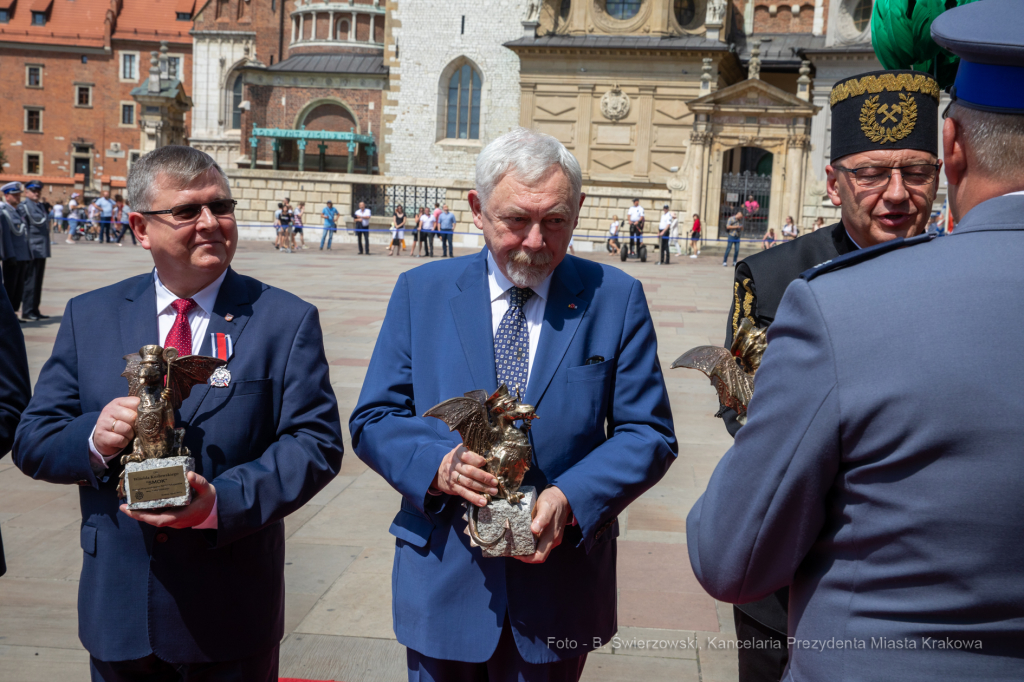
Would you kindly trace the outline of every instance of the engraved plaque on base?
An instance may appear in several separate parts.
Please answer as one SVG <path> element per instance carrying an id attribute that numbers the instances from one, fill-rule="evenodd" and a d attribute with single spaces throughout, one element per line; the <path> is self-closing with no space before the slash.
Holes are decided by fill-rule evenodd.
<path id="1" fill-rule="evenodd" d="M 130 462 L 125 465 L 125 491 L 129 510 L 147 510 L 186 506 L 191 502 L 192 491 L 186 477 L 187 472 L 194 471 L 194 459 L 184 456 L 148 459 L 140 462 Z"/>
<path id="2" fill-rule="evenodd" d="M 530 528 L 533 519 L 537 497 L 536 487 L 530 486 L 521 486 L 518 491 L 523 493 L 523 497 L 518 504 L 512 505 L 502 498 L 492 499 L 490 503 L 478 510 L 477 529 L 479 536 L 489 541 L 500 536 L 500 540 L 493 547 L 481 547 L 484 557 L 524 556 L 533 554 L 536 550 L 536 539 Z M 476 545 L 471 539 L 471 545 Z"/>

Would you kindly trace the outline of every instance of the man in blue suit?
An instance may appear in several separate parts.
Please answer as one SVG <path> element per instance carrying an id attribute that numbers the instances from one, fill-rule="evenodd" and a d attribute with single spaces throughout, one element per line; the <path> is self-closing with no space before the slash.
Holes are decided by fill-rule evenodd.
<path id="1" fill-rule="evenodd" d="M 716 598 L 741 604 L 790 584 L 790 662 L 784 680 L 1021 680 L 1024 594 L 1019 571 L 1024 562 L 1024 509 L 1019 500 L 1023 478 L 1024 404 L 1019 398 L 1024 368 L 1015 358 L 1024 308 L 1014 293 L 1024 288 L 1024 166 L 1019 162 L 1024 135 L 1024 43 L 1019 27 L 1017 0 L 988 0 L 947 11 L 931 25 L 937 42 L 962 57 L 942 137 L 950 206 L 959 223 L 951 236 L 899 239 L 843 256 L 809 271 L 788 287 L 772 326 L 746 423 L 687 518 L 689 557 L 698 580 Z"/>
<path id="2" fill-rule="evenodd" d="M 72 299 L 66 308 L 51 357 L 44 367 L 17 434 L 13 456 L 18 467 L 33 478 L 81 486 L 83 566 L 79 594 L 79 633 L 90 656 L 93 681 L 166 680 L 276 680 L 284 606 L 284 517 L 301 506 L 338 473 L 343 450 L 337 404 L 329 380 L 317 310 L 300 299 L 229 269 L 237 238 L 233 201 L 224 173 L 208 154 L 187 147 L 169 146 L 150 153 L 134 164 L 128 180 L 131 225 L 141 245 L 152 253 L 156 270 Z M 197 469 L 187 475 L 195 496 L 187 507 L 144 512 L 130 511 L 118 500 L 119 456 L 132 443 L 138 398 L 127 397 L 123 357 L 148 344 L 175 346 L 180 354 L 212 355 L 227 360 L 228 375 L 193 389 L 177 415 Z"/>
<path id="3" fill-rule="evenodd" d="M 618 513 L 659 480 L 674 459 L 677 447 L 651 319 L 641 284 L 618 270 L 565 255 L 584 198 L 579 165 L 563 145 L 549 136 L 518 128 L 491 143 L 478 157 L 476 189 L 468 197 L 488 248 L 474 255 L 424 266 L 403 274 L 395 287 L 360 397 L 350 421 L 354 451 L 404 496 L 390 531 L 397 537 L 393 579 L 394 628 L 399 641 L 408 647 L 409 680 L 578 680 L 588 652 L 608 641 L 616 630 L 615 549 Z M 495 479 L 480 468 L 484 458 L 467 450 L 442 421 L 421 415 L 439 402 L 475 389 L 493 391 L 500 382 L 519 392 L 539 415 L 529 434 L 535 457 L 523 483 L 541 489 L 531 530 L 538 539 L 537 553 L 524 558 L 483 558 L 465 533 L 463 500 L 481 506 L 497 492 Z"/>
<path id="4" fill-rule="evenodd" d="M 24 339 L 17 316 L 7 297 L 6 292 L 0 286 L 0 362 L 3 368 L 0 372 L 0 457 L 4 456 L 10 451 L 21 416 L 31 396 L 31 389 L 28 365 Z M 0 577 L 6 572 L 6 566 L 2 541 L 0 537 Z"/>

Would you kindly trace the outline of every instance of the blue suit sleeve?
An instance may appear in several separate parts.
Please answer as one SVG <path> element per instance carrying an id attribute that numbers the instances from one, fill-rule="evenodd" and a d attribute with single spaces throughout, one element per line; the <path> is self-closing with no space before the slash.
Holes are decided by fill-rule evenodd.
<path id="1" fill-rule="evenodd" d="M 399 278 L 391 297 L 383 324 L 371 360 L 357 406 L 349 419 L 353 449 L 362 460 L 397 490 L 420 512 L 438 512 L 434 508 L 427 510 L 427 492 L 443 459 L 453 446 L 451 441 L 441 440 L 425 419 L 416 415 L 413 391 L 410 306 L 407 277 L 403 274 Z M 430 499 L 431 504 L 443 504 L 447 496 Z"/>
<path id="2" fill-rule="evenodd" d="M 277 427 L 277 439 L 258 459 L 229 469 L 212 481 L 217 492 L 218 517 L 217 544 L 221 546 L 239 539 L 283 518 L 303 505 L 338 474 L 343 456 L 343 444 L 338 406 L 330 381 L 319 317 L 315 308 L 310 307 L 300 323 L 290 349 L 283 381 L 280 416 Z"/>
<path id="3" fill-rule="evenodd" d="M 678 450 L 667 391 L 657 353 L 656 335 L 642 286 L 638 281 L 634 281 L 626 308 L 608 423 L 611 437 L 551 482 L 564 493 L 582 530 L 584 548 L 589 552 L 603 528 L 612 521 L 633 501 L 659 481 L 674 460 Z"/>
<path id="4" fill-rule="evenodd" d="M 749 406 L 748 422 L 737 434 L 734 446 L 722 457 L 704 492 L 686 518 L 688 550 L 695 576 L 712 597 L 728 602 L 745 603 L 760 599 L 791 582 L 799 566 L 822 531 L 825 521 L 826 497 L 838 473 L 841 451 L 839 436 L 840 409 L 833 351 L 823 316 L 808 283 L 797 279 L 787 290 L 769 332 L 769 345 L 757 374 L 756 390 Z"/>
<path id="5" fill-rule="evenodd" d="M 98 482 L 90 464 L 88 441 L 100 412 L 82 413 L 78 375 L 78 353 L 74 327 L 74 299 L 67 304 L 50 358 L 43 367 L 36 385 L 36 391 L 23 416 L 17 431 L 12 457 L 16 466 L 24 473 L 35 479 L 64 484 L 86 481 L 98 488 Z"/>

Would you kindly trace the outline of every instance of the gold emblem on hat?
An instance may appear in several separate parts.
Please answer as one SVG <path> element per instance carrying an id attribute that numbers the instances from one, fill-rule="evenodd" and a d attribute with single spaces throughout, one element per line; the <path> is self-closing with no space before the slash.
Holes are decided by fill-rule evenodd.
<path id="1" fill-rule="evenodd" d="M 914 129 L 917 119 L 917 104 L 913 97 L 900 93 L 900 104 L 895 104 L 890 107 L 888 104 L 879 104 L 879 95 L 867 98 L 862 107 L 860 119 L 862 129 L 867 138 L 874 143 L 882 144 L 899 141 L 908 136 Z M 895 125 L 885 127 L 886 122 L 891 122 Z"/>

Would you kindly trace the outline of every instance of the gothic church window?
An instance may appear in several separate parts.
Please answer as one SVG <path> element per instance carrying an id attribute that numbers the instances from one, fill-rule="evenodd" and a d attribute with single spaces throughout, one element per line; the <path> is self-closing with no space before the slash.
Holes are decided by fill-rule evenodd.
<path id="1" fill-rule="evenodd" d="M 241 106 L 243 94 L 243 77 L 240 73 L 234 81 L 232 91 L 231 126 L 232 131 L 241 129 L 241 119 L 242 111 Z"/>
<path id="2" fill-rule="evenodd" d="M 463 64 L 451 77 L 449 82 L 446 112 L 446 137 L 452 139 L 479 139 L 479 129 L 481 90 L 482 81 L 479 73 L 468 64 Z"/>
<path id="3" fill-rule="evenodd" d="M 686 27 L 692 22 L 696 14 L 695 4 L 694 0 L 674 0 L 673 7 L 676 20 L 680 27 Z"/>
<path id="4" fill-rule="evenodd" d="M 559 18 L 561 22 L 567 21 L 571 12 L 571 8 L 572 0 L 561 0 L 559 11 Z"/>
<path id="5" fill-rule="evenodd" d="M 853 11 L 853 19 L 855 27 L 859 31 L 865 31 L 870 23 L 872 9 L 872 0 L 859 0 Z"/>
<path id="6" fill-rule="evenodd" d="M 643 0 L 605 0 L 605 9 L 608 15 L 615 19 L 623 20 L 633 18 L 639 11 Z"/>

